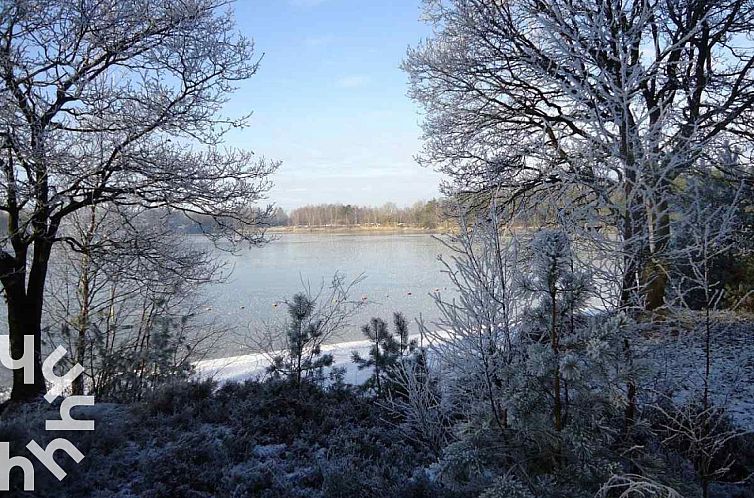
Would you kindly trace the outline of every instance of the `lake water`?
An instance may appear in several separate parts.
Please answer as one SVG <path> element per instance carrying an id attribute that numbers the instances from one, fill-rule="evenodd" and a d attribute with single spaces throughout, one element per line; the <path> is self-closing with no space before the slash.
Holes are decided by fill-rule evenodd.
<path id="1" fill-rule="evenodd" d="M 365 298 L 368 303 L 352 321 L 352 325 L 338 336 L 337 341 L 347 341 L 361 338 L 360 326 L 376 315 L 390 322 L 394 311 L 401 311 L 411 323 L 412 333 L 419 332 L 413 321 L 421 316 L 429 323 L 438 316 L 433 300 L 429 294 L 437 290 L 443 294 L 448 294 L 448 280 L 437 257 L 448 250 L 430 234 L 336 233 L 283 233 L 279 238 L 264 246 L 245 250 L 239 254 L 223 257 L 233 269 L 227 281 L 213 286 L 208 292 L 212 299 L 210 314 L 215 314 L 220 322 L 229 324 L 243 334 L 255 334 L 264 323 L 283 320 L 287 315 L 285 305 L 274 305 L 302 290 L 307 282 L 315 292 L 323 284 L 328 285 L 335 272 L 342 272 L 350 280 L 364 273 L 365 278 L 353 291 L 351 298 L 357 300 Z"/>
<path id="2" fill-rule="evenodd" d="M 218 254 L 233 271 L 224 282 L 205 289 L 210 309 L 206 309 L 203 317 L 235 330 L 208 357 L 223 357 L 249 352 L 239 348 L 237 335 L 257 334 L 265 322 L 279 322 L 287 318 L 285 305 L 275 305 L 303 289 L 303 284 L 309 282 L 314 291 L 329 283 L 336 272 L 341 272 L 351 279 L 363 274 L 365 278 L 353 291 L 351 298 L 358 300 L 366 297 L 367 303 L 334 341 L 338 342 L 362 339 L 360 327 L 375 315 L 391 323 L 393 311 L 402 311 L 409 321 L 411 333 L 418 333 L 418 328 L 414 320 L 422 315 L 428 326 L 438 315 L 430 293 L 436 290 L 447 294 L 448 280 L 437 257 L 447 249 L 430 234 L 336 233 L 283 233 L 277 239 L 261 247 L 246 249 L 233 256 L 218 250 Z M 10 387 L 10 372 L 0 366 L 0 388 Z M 5 307 L 3 302 L 0 306 L 0 322 L 6 330 Z"/>

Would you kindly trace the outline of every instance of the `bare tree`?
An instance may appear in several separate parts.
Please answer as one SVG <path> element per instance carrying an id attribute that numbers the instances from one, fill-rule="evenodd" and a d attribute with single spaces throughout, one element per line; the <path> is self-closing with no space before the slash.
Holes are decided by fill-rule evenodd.
<path id="1" fill-rule="evenodd" d="M 71 355 L 63 359 L 71 364 L 78 363 L 86 367 L 86 372 L 72 384 L 72 394 L 83 394 L 86 388 L 99 397 L 110 396 L 117 380 L 121 391 L 141 394 L 143 375 L 132 376 L 127 390 L 121 381 L 129 375 L 146 370 L 148 355 L 180 344 L 180 350 L 173 351 L 173 358 L 162 358 L 163 364 L 170 364 L 172 370 L 177 371 L 187 366 L 190 359 L 195 359 L 217 339 L 218 328 L 195 317 L 201 303 L 195 294 L 201 285 L 220 279 L 222 267 L 208 253 L 208 247 L 192 243 L 166 223 L 167 213 L 101 204 L 73 213 L 61 231 L 67 239 L 75 242 L 74 249 L 65 243 L 56 247 L 53 253 L 58 263 L 51 268 L 45 310 L 49 324 L 44 329 L 54 344 L 62 342 Z"/>
<path id="2" fill-rule="evenodd" d="M 679 309 L 694 309 L 697 303 L 703 316 L 700 322 L 703 365 L 699 368 L 702 385 L 700 391 L 692 392 L 684 404 L 664 399 L 654 407 L 664 419 L 662 425 L 663 443 L 679 449 L 693 464 L 701 483 L 703 498 L 710 496 L 710 484 L 728 473 L 735 460 L 729 453 L 729 443 L 746 433 L 730 425 L 724 397 L 719 386 L 713 386 L 713 371 L 716 361 L 713 350 L 715 341 L 723 336 L 729 326 L 721 325 L 714 315 L 724 310 L 725 283 L 716 278 L 714 266 L 719 257 L 731 251 L 737 245 L 736 232 L 740 227 L 738 216 L 742 204 L 741 197 L 746 190 L 744 185 L 727 190 L 733 196 L 724 203 L 710 203 L 710 191 L 714 186 L 696 181 L 687 186 L 688 202 L 683 214 L 676 223 L 680 225 L 678 231 L 683 234 L 682 244 L 676 250 L 675 260 L 679 262 L 681 275 L 673 279 L 672 296 Z M 750 290 L 729 304 L 732 310 L 754 292 Z"/>
<path id="3" fill-rule="evenodd" d="M 562 0 L 547 1 L 426 0 L 426 15 L 435 30 L 432 38 L 409 52 L 404 67 L 411 77 L 411 94 L 426 110 L 424 162 L 449 174 L 454 183 L 448 189 L 469 194 L 500 192 L 507 204 L 563 203 L 566 198 L 574 211 L 567 216 L 575 229 L 599 223 L 618 231 L 612 253 L 619 261 L 620 305 L 654 309 L 663 306 L 667 280 L 667 254 L 671 231 L 673 183 L 680 177 L 695 172 L 700 161 L 720 144 L 728 143 L 750 151 L 752 105 L 754 101 L 754 49 L 744 41 L 754 27 L 754 3 L 737 0 L 688 1 Z M 736 176 L 744 173 L 737 165 L 720 163 L 716 167 Z"/>
<path id="4" fill-rule="evenodd" d="M 244 125 L 247 116 L 233 120 L 219 114 L 235 84 L 252 76 L 259 66 L 250 41 L 235 33 L 228 0 L 190 0 L 179 2 L 166 0 L 20 0 L 0 5 L 0 71 L 3 84 L 0 93 L 0 164 L 3 194 L 0 209 L 7 214 L 8 230 L 0 256 L 0 276 L 7 301 L 11 354 L 16 359 L 23 354 L 23 335 L 35 336 L 35 385 L 24 385 L 20 370 L 14 373 L 13 401 L 34 398 L 45 389 L 41 373 L 41 322 L 45 284 L 54 245 L 65 238 L 58 232 L 65 219 L 83 208 L 104 203 L 152 208 L 167 207 L 181 211 L 191 218 L 210 219 L 217 228 L 209 236 L 229 235 L 255 244 L 263 239 L 259 228 L 269 210 L 256 211 L 252 209 L 270 187 L 268 178 L 278 164 L 252 158 L 252 153 L 221 148 L 222 137 L 229 128 Z"/>
<path id="5" fill-rule="evenodd" d="M 511 362 L 513 353 L 511 345 L 520 319 L 525 298 L 516 282 L 518 278 L 518 242 L 514 235 L 502 228 L 495 206 L 475 220 L 469 222 L 464 206 L 459 206 L 459 218 L 460 232 L 444 241 L 450 255 L 441 261 L 453 287 L 458 290 L 458 297 L 449 301 L 436 293 L 434 297 L 441 316 L 433 330 L 422 325 L 422 332 L 432 343 L 432 353 L 445 365 L 451 368 L 459 378 L 459 398 L 476 403 L 480 398 L 485 401 L 495 423 L 502 432 L 508 424 L 502 389 L 506 383 L 505 366 Z"/>

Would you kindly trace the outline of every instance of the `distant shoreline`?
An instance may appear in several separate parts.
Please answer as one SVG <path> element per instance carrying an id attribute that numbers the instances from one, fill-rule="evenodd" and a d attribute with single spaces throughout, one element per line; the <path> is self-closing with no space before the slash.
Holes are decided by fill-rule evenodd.
<path id="1" fill-rule="evenodd" d="M 392 225 L 388 226 L 298 226 L 270 227 L 267 231 L 271 233 L 336 233 L 340 234 L 345 233 L 380 233 L 403 234 L 439 234 L 448 232 L 448 228 L 427 228 L 412 226 L 397 226 Z"/>

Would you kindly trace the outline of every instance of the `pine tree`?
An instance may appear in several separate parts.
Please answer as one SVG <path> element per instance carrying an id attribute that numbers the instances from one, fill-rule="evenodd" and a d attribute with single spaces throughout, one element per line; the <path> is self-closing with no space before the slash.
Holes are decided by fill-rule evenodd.
<path id="1" fill-rule="evenodd" d="M 272 363 L 267 370 L 274 375 L 284 375 L 296 385 L 301 385 L 303 379 L 319 372 L 324 368 L 332 365 L 333 359 L 331 354 L 321 354 L 321 340 L 323 333 L 323 320 L 315 317 L 316 301 L 303 293 L 297 293 L 287 305 L 290 320 L 286 332 L 286 346 L 285 354 L 274 357 Z"/>
<path id="2" fill-rule="evenodd" d="M 371 343 L 367 358 L 362 358 L 357 352 L 353 352 L 353 360 L 361 371 L 366 368 L 373 368 L 373 373 L 362 386 L 366 389 L 375 391 L 378 396 L 382 396 L 391 390 L 391 372 L 405 354 L 413 351 L 416 347 L 415 341 L 408 342 L 408 326 L 404 316 L 400 312 L 395 312 L 393 318 L 395 333 L 390 332 L 385 321 L 380 318 L 372 318 L 369 323 L 362 327 L 362 333 Z"/>
<path id="3" fill-rule="evenodd" d="M 559 433 L 563 428 L 565 414 L 563 376 L 561 369 L 568 364 L 569 356 L 564 354 L 563 339 L 574 334 L 577 324 L 576 312 L 583 307 L 589 288 L 587 276 L 573 270 L 573 259 L 570 242 L 565 232 L 556 230 L 540 230 L 531 242 L 531 271 L 523 282 L 523 286 L 531 295 L 535 305 L 527 311 L 529 326 L 529 337 L 537 344 L 548 345 L 552 368 L 550 375 L 553 404 L 553 429 Z"/>

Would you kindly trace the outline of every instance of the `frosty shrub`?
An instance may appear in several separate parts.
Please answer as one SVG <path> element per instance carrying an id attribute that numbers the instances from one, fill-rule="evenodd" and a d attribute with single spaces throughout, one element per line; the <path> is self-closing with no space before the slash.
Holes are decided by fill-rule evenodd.
<path id="1" fill-rule="evenodd" d="M 157 314 L 149 318 L 146 324 L 140 326 L 140 333 L 127 336 L 120 336 L 118 342 L 114 344 L 105 343 L 100 336 L 96 336 L 92 346 L 92 379 L 91 392 L 100 400 L 126 402 L 139 400 L 146 393 L 162 385 L 186 380 L 192 372 L 193 368 L 191 364 L 193 344 L 187 331 L 191 317 L 185 315 L 177 317 Z"/>
<path id="2" fill-rule="evenodd" d="M 442 393 L 438 367 L 429 364 L 428 351 L 424 348 L 418 348 L 410 355 L 402 359 L 391 372 L 391 382 L 392 388 L 382 405 L 392 417 L 399 421 L 398 425 L 404 438 L 427 449 L 436 456 L 440 455 L 443 449 L 452 438 L 450 432 L 454 410 L 448 406 L 449 398 Z"/>
<path id="3" fill-rule="evenodd" d="M 423 327 L 422 332 L 433 345 L 431 355 L 439 364 L 439 374 L 444 380 L 442 389 L 457 410 L 478 421 L 481 426 L 495 425 L 501 432 L 508 425 L 504 394 L 500 390 L 510 381 L 505 377 L 511 373 L 509 366 L 514 359 L 513 339 L 520 319 L 519 307 L 523 297 L 517 284 L 519 242 L 512 234 L 504 232 L 494 209 L 468 224 L 466 215 L 459 218 L 460 232 L 443 239 L 448 255 L 441 258 L 444 270 L 458 294 L 450 301 L 438 292 L 434 297 L 441 316 L 433 328 Z"/>
<path id="4" fill-rule="evenodd" d="M 402 313 L 396 312 L 393 316 L 394 333 L 389 330 L 385 321 L 379 318 L 372 318 L 369 323 L 362 327 L 362 334 L 371 342 L 367 357 L 361 357 L 357 351 L 353 353 L 353 362 L 357 365 L 359 370 L 370 368 L 372 373 L 363 385 L 366 390 L 375 392 L 380 398 L 399 386 L 395 385 L 396 370 L 404 357 L 414 352 L 417 347 L 417 341 L 409 341 L 408 323 Z"/>
<path id="5" fill-rule="evenodd" d="M 449 243 L 456 251 L 448 270 L 459 291 L 458 301 L 445 302 L 438 298 L 443 333 L 435 333 L 432 354 L 439 359 L 442 382 L 438 390 L 443 398 L 444 420 L 452 420 L 450 442 L 442 448 L 440 460 L 431 468 L 438 481 L 451 489 L 471 494 L 485 491 L 490 497 L 519 491 L 536 496 L 590 496 L 621 467 L 620 440 L 625 429 L 625 410 L 629 402 L 629 380 L 637 377 L 639 363 L 626 361 L 626 342 L 635 340 L 635 327 L 622 313 L 586 313 L 586 303 L 594 291 L 590 276 L 573 256 L 572 242 L 562 230 L 543 229 L 520 241 L 513 233 L 503 237 L 493 214 L 472 225 Z"/>
<path id="6" fill-rule="evenodd" d="M 718 174 L 711 168 L 701 177 L 687 178 L 678 201 L 681 214 L 674 223 L 673 247 L 675 264 L 672 269 L 674 286 L 671 290 L 677 304 L 696 310 L 702 310 L 711 306 L 720 309 L 754 310 L 754 236 L 754 192 L 750 183 L 737 181 L 728 175 Z M 728 149 L 724 150 L 722 162 L 739 165 L 739 155 Z"/>
<path id="7" fill-rule="evenodd" d="M 102 401 L 130 401 L 138 399 L 147 391 L 164 382 L 190 374 L 190 363 L 201 358 L 215 343 L 222 331 L 207 315 L 201 293 L 203 287 L 221 278 L 221 266 L 207 248 L 194 243 L 172 228 L 169 213 L 106 205 L 101 205 L 76 213 L 61 230 L 69 244 L 58 247 L 54 255 L 63 261 L 52 268 L 45 305 L 46 321 L 52 325 L 43 330 L 47 344 L 61 345 L 71 352 L 60 361 L 67 369 L 78 363 L 85 367 L 84 373 L 73 382 L 70 392 L 75 395 L 90 394 Z"/>
<path id="8" fill-rule="evenodd" d="M 496 480 L 493 485 L 486 489 L 483 493 L 479 495 L 479 498 L 535 498 L 528 488 L 520 482 L 515 477 L 509 476 L 504 476 L 497 479 Z"/>
<path id="9" fill-rule="evenodd" d="M 298 387 L 305 380 L 319 382 L 324 381 L 324 368 L 332 366 L 332 355 L 322 352 L 323 344 L 334 339 L 339 332 L 349 325 L 349 321 L 361 307 L 367 304 L 362 300 L 354 301 L 349 298 L 350 291 L 362 280 L 363 275 L 347 283 L 343 274 L 336 273 L 327 289 L 323 286 L 315 293 L 308 285 L 305 291 L 295 294 L 290 301 L 284 302 L 288 316 L 284 323 L 269 326 L 259 339 L 253 340 L 255 349 L 264 351 L 270 359 L 270 365 L 266 371 L 274 378 L 285 378 Z"/>
<path id="10" fill-rule="evenodd" d="M 612 476 L 600 489 L 595 498 L 627 498 L 642 497 L 665 498 L 682 498 L 681 494 L 669 487 L 639 475 L 629 474 Z"/>

